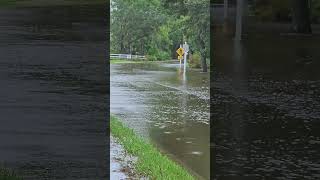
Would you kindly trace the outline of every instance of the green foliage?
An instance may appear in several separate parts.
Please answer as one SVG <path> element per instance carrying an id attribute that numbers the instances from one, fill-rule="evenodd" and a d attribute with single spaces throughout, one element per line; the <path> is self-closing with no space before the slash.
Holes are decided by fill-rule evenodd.
<path id="1" fill-rule="evenodd" d="M 254 7 L 254 13 L 258 20 L 264 21 L 289 22 L 292 20 L 292 5 L 291 0 L 256 0 L 253 7 Z M 318 0 L 310 0 L 311 4 L 311 18 L 313 22 L 319 23 L 320 13 L 320 1 Z"/>
<path id="2" fill-rule="evenodd" d="M 113 116 L 110 117 L 111 120 L 110 125 L 111 133 L 123 146 L 126 151 L 130 154 L 137 157 L 138 161 L 134 164 L 135 166 L 135 170 L 143 176 L 151 179 L 186 180 L 192 180 L 195 178 L 188 173 L 186 169 L 171 160 L 166 156 L 162 154 L 151 144 L 145 141 L 140 137 L 135 134 L 132 129 L 130 129 L 122 124 L 119 119 Z"/>
<path id="3" fill-rule="evenodd" d="M 256 16 L 259 19 L 263 21 L 289 21 L 291 15 L 290 12 L 290 2 L 291 0 L 267 0 L 257 0 L 254 5 L 255 9 L 255 11 L 254 11 Z"/>
<path id="4" fill-rule="evenodd" d="M 0 168 L 0 180 L 22 180 L 22 178 L 18 177 L 14 172 L 10 171 L 9 170 L 4 168 Z"/>
<path id="5" fill-rule="evenodd" d="M 159 0 L 134 0 L 136 1 L 128 0 L 113 0 L 111 3 L 111 50 L 116 53 L 123 53 L 144 54 L 146 51 L 146 46 L 152 36 L 158 31 L 158 27 L 164 23 L 166 18 L 158 7 L 160 4 Z"/>
<path id="6" fill-rule="evenodd" d="M 148 61 L 156 61 L 157 59 L 158 58 L 154 55 L 147 55 L 146 57 Z"/>
<path id="7" fill-rule="evenodd" d="M 200 68 L 201 66 L 201 56 L 199 52 L 195 52 L 197 53 L 192 54 L 192 59 L 191 57 L 189 63 L 191 67 L 196 68 Z"/>
<path id="8" fill-rule="evenodd" d="M 313 22 L 318 23 L 320 23 L 320 1 L 318 0 L 313 0 L 312 3 L 312 11 L 311 9 L 312 14 L 312 18 Z"/>
<path id="9" fill-rule="evenodd" d="M 199 1 L 186 0 L 185 3 L 187 4 L 188 12 L 189 19 L 187 25 L 188 29 L 187 34 L 188 40 L 190 43 L 193 50 L 200 53 L 201 55 L 201 60 L 204 60 L 208 58 L 210 54 L 210 10 L 209 6 L 210 2 L 209 0 L 197 0 Z"/>
<path id="10" fill-rule="evenodd" d="M 113 0 L 111 4 L 111 53 L 127 53 L 147 55 L 147 59 L 152 61 L 159 60 L 168 60 L 173 58 L 177 58 L 176 49 L 185 39 L 193 50 L 202 51 L 209 55 L 209 27 L 210 23 L 209 14 L 209 0 L 199 0 L 197 1 L 187 0 Z"/>

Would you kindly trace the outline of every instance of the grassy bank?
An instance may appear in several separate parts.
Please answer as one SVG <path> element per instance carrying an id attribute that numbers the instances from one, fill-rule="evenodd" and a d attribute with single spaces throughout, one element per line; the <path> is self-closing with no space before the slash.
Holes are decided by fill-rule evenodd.
<path id="1" fill-rule="evenodd" d="M 12 172 L 4 168 L 0 168 L 0 180 L 21 180 L 23 179 L 17 176 Z"/>
<path id="2" fill-rule="evenodd" d="M 132 129 L 130 129 L 122 124 L 116 117 L 112 116 L 110 117 L 111 121 L 110 124 L 111 128 L 111 132 L 114 137 L 118 139 L 118 140 L 123 146 L 126 151 L 130 154 L 138 158 L 138 160 L 135 165 L 135 171 L 143 176 L 151 177 L 149 178 L 154 179 L 163 179 L 178 180 L 182 179 L 185 180 L 189 180 L 196 179 L 188 173 L 186 169 L 171 160 L 166 156 L 162 154 L 152 145 L 143 140 L 143 139 L 134 133 Z"/>

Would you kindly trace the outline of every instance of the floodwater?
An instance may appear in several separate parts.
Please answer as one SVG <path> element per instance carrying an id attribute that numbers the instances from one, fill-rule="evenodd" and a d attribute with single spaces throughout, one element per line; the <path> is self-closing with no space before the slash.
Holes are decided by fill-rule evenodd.
<path id="1" fill-rule="evenodd" d="M 110 178 L 111 180 L 130 179 L 139 179 L 137 178 L 143 179 L 137 176 L 134 172 L 132 165 L 132 164 L 138 159 L 126 153 L 122 145 L 117 142 L 116 139 L 111 136 L 110 139 Z"/>
<path id="2" fill-rule="evenodd" d="M 105 49 L 106 40 L 105 35 L 106 26 L 104 20 L 105 9 L 100 6 L 49 6 L 51 7 L 1 9 L 0 14 L 0 120 L 0 165 L 13 170 L 25 180 L 46 179 L 78 180 L 83 179 L 107 179 L 109 173 L 107 160 L 109 155 L 108 149 L 107 126 L 108 101 L 107 72 Z"/>
<path id="3" fill-rule="evenodd" d="M 183 165 L 198 177 L 204 179 L 209 179 L 210 171 L 210 161 L 209 144 L 210 140 L 209 117 L 209 74 L 196 71 L 187 71 L 186 75 L 184 76 L 178 64 L 153 63 L 155 64 L 111 64 L 110 76 L 111 80 L 110 83 L 111 93 L 110 98 L 111 102 L 110 106 L 111 112 L 121 118 L 126 125 L 133 129 L 140 135 L 155 145 L 163 152 L 176 161 Z"/>
<path id="4" fill-rule="evenodd" d="M 214 38 L 215 50 L 213 76 L 211 85 L 212 111 L 211 119 L 213 124 L 212 135 L 212 144 L 215 160 L 212 169 L 214 179 L 320 179 L 320 156 L 318 152 L 320 145 L 320 52 L 320 35 L 309 36 L 305 35 L 299 36 L 290 34 L 272 33 L 274 34 L 252 33 L 246 34 L 242 42 L 234 43 L 232 39 L 217 32 Z"/>

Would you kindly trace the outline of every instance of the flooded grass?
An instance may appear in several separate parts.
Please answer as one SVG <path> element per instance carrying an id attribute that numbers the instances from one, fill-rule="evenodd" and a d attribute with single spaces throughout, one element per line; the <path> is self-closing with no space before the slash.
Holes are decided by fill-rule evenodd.
<path id="1" fill-rule="evenodd" d="M 18 177 L 14 172 L 10 171 L 9 170 L 4 168 L 0 168 L 0 180 L 22 180 L 22 178 Z"/>
<path id="2" fill-rule="evenodd" d="M 117 138 L 127 152 L 132 155 L 137 157 L 138 159 L 135 165 L 135 170 L 143 176 L 149 177 L 152 179 L 173 179 L 171 180 L 180 179 L 188 180 L 191 179 L 196 179 L 191 175 L 181 166 L 177 164 L 171 160 L 166 156 L 162 154 L 151 144 L 146 142 L 140 137 L 133 132 L 133 130 L 125 126 L 114 116 L 110 116 L 111 121 L 110 122 L 111 132 L 114 137 Z"/>

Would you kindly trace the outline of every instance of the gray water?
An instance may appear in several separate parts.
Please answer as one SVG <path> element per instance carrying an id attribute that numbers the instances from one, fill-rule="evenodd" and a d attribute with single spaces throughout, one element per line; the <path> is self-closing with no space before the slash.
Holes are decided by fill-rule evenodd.
<path id="1" fill-rule="evenodd" d="M 209 119 L 209 74 L 196 71 L 187 71 L 185 79 L 178 64 L 112 64 L 110 73 L 111 81 L 110 87 L 111 89 L 111 112 L 121 118 L 126 125 L 134 129 L 136 133 L 148 140 L 174 160 L 184 166 L 200 178 L 209 179 L 210 171 L 210 161 L 209 142 L 210 138 Z"/>
<path id="2" fill-rule="evenodd" d="M 107 75 L 105 48 L 106 41 L 105 34 L 106 25 L 102 20 L 105 10 L 99 6 L 52 6 L 48 7 L 0 9 L 0 106 L 0 165 L 13 170 L 17 174 L 27 180 L 42 179 L 104 179 L 108 177 L 107 149 L 108 141 L 106 133 L 107 123 L 106 119 L 108 110 L 108 90 L 106 80 Z"/>
<path id="3" fill-rule="evenodd" d="M 320 69 L 319 35 L 308 36 L 304 35 L 300 36 L 270 31 L 272 33 L 258 33 L 251 32 L 245 35 L 242 42 L 234 43 L 232 39 L 217 32 L 214 39 L 215 49 L 213 76 L 214 78 L 211 84 L 212 116 L 213 129 L 211 130 L 213 151 L 215 152 L 215 159 L 213 169 L 214 177 L 218 179 L 261 179 L 265 178 L 278 179 L 320 179 L 319 149 L 320 145 L 320 90 Z"/>

